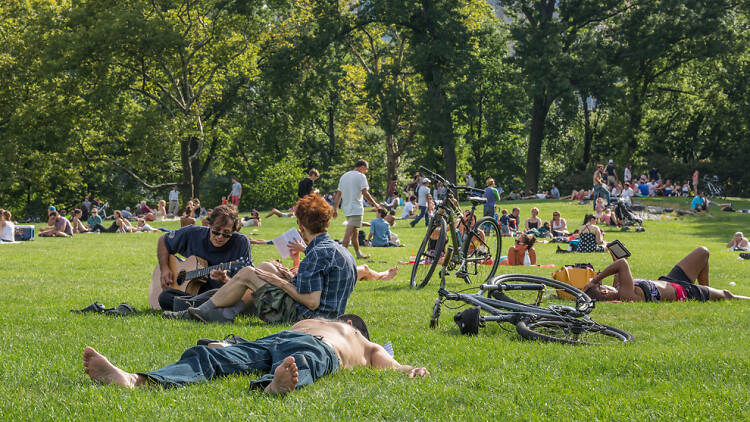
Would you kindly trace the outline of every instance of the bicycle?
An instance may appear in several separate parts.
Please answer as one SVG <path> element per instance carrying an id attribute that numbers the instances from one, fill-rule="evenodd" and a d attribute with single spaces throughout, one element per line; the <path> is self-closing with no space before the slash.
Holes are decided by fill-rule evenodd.
<path id="1" fill-rule="evenodd" d="M 494 277 L 490 282 L 479 285 L 479 293 L 467 294 L 460 292 L 451 292 L 445 289 L 445 274 L 441 274 L 441 286 L 431 314 L 430 328 L 438 328 L 442 305 L 447 301 L 464 302 L 453 310 L 468 305 L 473 307 L 457 314 L 454 318 L 462 334 L 473 335 L 478 334 L 478 328 L 486 326 L 486 322 L 509 323 L 515 325 L 517 333 L 527 340 L 536 340 L 578 345 L 589 344 L 618 344 L 632 340 L 632 335 L 626 331 L 607 325 L 596 322 L 587 315 L 595 308 L 595 302 L 582 291 L 570 285 L 543 277 L 524 274 L 505 274 Z M 557 290 L 562 290 L 575 297 L 576 307 L 557 304 L 551 304 L 545 308 L 540 305 L 547 287 Z M 526 303 L 507 296 L 518 292 L 534 292 L 536 297 L 531 303 Z"/>
<path id="2" fill-rule="evenodd" d="M 716 197 L 725 198 L 725 195 L 723 189 L 719 183 L 718 176 L 714 176 L 710 180 L 708 177 L 704 177 L 703 181 L 704 185 L 704 190 L 708 197 Z"/>
<path id="3" fill-rule="evenodd" d="M 446 198 L 437 207 L 436 211 L 428 226 L 427 232 L 419 248 L 414 260 L 410 282 L 411 287 L 422 288 L 427 285 L 439 263 L 447 271 L 456 270 L 455 275 L 464 280 L 467 284 L 471 284 L 470 276 L 478 276 L 483 283 L 495 275 L 500 257 L 501 243 L 500 231 L 497 223 L 493 217 L 487 216 L 476 221 L 475 210 L 478 205 L 486 202 L 486 198 L 477 196 L 469 196 L 469 200 L 472 204 L 471 210 L 463 213 L 456 199 L 459 190 L 474 194 L 483 193 L 482 190 L 464 186 L 456 186 L 431 170 L 421 167 L 420 169 L 445 185 L 449 189 Z M 451 243 L 446 249 L 447 235 L 450 235 Z M 460 229 L 465 233 L 460 236 Z"/>

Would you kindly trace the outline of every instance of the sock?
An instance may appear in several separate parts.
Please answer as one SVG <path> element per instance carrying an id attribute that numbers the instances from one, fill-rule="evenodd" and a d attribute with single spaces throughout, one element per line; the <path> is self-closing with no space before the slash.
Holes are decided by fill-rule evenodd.
<path id="1" fill-rule="evenodd" d="M 234 305 L 229 307 L 221 308 L 223 309 L 222 313 L 223 317 L 227 319 L 232 320 L 240 313 L 244 310 L 247 306 L 244 301 L 240 300 Z"/>
<path id="2" fill-rule="evenodd" d="M 197 308 L 203 311 L 208 311 L 216 308 L 216 305 L 211 301 L 213 300 L 209 299 Z"/>

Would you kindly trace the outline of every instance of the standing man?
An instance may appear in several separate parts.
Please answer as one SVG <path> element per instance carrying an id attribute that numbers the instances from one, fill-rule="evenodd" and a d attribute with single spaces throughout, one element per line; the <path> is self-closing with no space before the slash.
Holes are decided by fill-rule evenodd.
<path id="1" fill-rule="evenodd" d="M 89 196 L 87 194 L 81 204 L 82 213 L 83 213 L 82 219 L 87 219 L 90 213 L 92 204 L 89 200 Z"/>
<path id="2" fill-rule="evenodd" d="M 425 222 L 425 226 L 429 226 L 429 216 L 427 213 L 427 196 L 430 192 L 430 186 L 431 180 L 425 177 L 421 180 L 421 184 L 417 186 L 415 194 L 416 194 L 418 201 L 418 206 L 420 210 L 420 214 L 414 221 L 410 223 L 413 228 L 420 219 L 424 218 Z"/>
<path id="3" fill-rule="evenodd" d="M 310 194 L 314 193 L 314 181 L 319 178 L 319 172 L 314 167 L 308 172 L 308 176 L 304 178 L 299 182 L 298 187 L 298 198 L 302 198 Z"/>
<path id="4" fill-rule="evenodd" d="M 172 189 L 169 193 L 169 207 L 168 214 L 175 215 L 177 214 L 179 207 L 179 193 L 175 184 Z"/>
<path id="5" fill-rule="evenodd" d="M 607 177 L 607 183 L 610 189 L 614 186 L 615 186 L 617 180 L 616 169 L 613 160 L 610 159 L 607 166 L 606 166 L 605 170 Z"/>
<path id="6" fill-rule="evenodd" d="M 339 205 L 343 199 L 342 209 L 347 220 L 347 228 L 342 243 L 343 248 L 348 248 L 350 239 L 355 250 L 357 258 L 362 259 L 369 258 L 369 255 L 362 255 L 359 249 L 358 230 L 362 225 L 362 220 L 364 212 L 363 197 L 377 208 L 380 208 L 378 202 L 369 192 L 369 186 L 365 175 L 369 168 L 367 161 L 360 159 L 355 164 L 354 169 L 342 175 L 339 181 L 338 188 L 334 198 L 333 217 L 337 218 Z"/>
<path id="7" fill-rule="evenodd" d="M 232 203 L 235 207 L 239 207 L 239 203 L 242 191 L 242 185 L 239 183 L 237 178 L 232 177 L 232 186 L 230 194 Z"/>

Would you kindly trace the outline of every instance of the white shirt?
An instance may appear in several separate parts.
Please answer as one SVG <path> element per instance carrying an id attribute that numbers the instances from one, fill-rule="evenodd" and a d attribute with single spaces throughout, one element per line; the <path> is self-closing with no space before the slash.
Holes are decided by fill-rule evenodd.
<path id="1" fill-rule="evenodd" d="M 362 189 L 370 189 L 365 175 L 357 170 L 351 170 L 341 176 L 338 186 L 338 191 L 342 192 L 342 207 L 345 216 L 363 215 L 364 211 Z"/>
<path id="2" fill-rule="evenodd" d="M 402 219 L 406 218 L 410 216 L 414 209 L 414 204 L 410 201 L 409 201 L 405 203 L 402 214 Z"/>
<path id="3" fill-rule="evenodd" d="M 177 190 L 171 190 L 169 193 L 169 201 L 178 201 L 179 199 L 179 191 Z"/>
<path id="4" fill-rule="evenodd" d="M 241 185 L 239 182 L 235 182 L 237 183 L 232 184 L 232 188 L 231 193 L 232 196 L 240 196 L 241 194 Z"/>
<path id="5" fill-rule="evenodd" d="M 430 192 L 429 188 L 423 185 L 421 185 L 417 188 L 418 206 L 422 207 L 423 206 L 427 206 L 427 199 L 426 197 Z"/>
<path id="6" fill-rule="evenodd" d="M 627 182 L 631 181 L 632 177 L 632 174 L 630 169 L 626 167 L 624 170 L 624 181 Z"/>
<path id="7" fill-rule="evenodd" d="M 469 187 L 475 187 L 475 184 L 474 180 L 471 175 L 467 175 L 466 178 L 466 185 Z"/>
<path id="8" fill-rule="evenodd" d="M 625 201 L 626 203 L 630 203 L 631 201 L 630 197 L 634 196 L 634 192 L 632 188 L 630 187 L 629 186 L 626 190 L 625 188 L 621 194 L 621 196 Z"/>
<path id="9" fill-rule="evenodd" d="M 15 232 L 14 228 L 15 228 L 14 224 L 8 221 L 6 221 L 1 233 L 0 234 L 0 241 L 9 242 L 15 242 Z"/>

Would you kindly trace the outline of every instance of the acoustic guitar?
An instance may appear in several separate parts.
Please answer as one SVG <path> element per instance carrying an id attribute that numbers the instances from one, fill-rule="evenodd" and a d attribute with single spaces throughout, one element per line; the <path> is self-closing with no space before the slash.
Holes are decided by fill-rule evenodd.
<path id="1" fill-rule="evenodd" d="M 212 270 L 222 270 L 231 271 L 242 268 L 249 265 L 249 260 L 243 257 L 237 260 L 212 266 L 207 266 L 207 262 L 204 259 L 194 256 L 189 257 L 184 260 L 170 254 L 168 261 L 168 265 L 173 276 L 173 278 L 170 288 L 182 291 L 187 295 L 195 296 L 204 283 L 205 284 Z M 148 298 L 150 307 L 156 310 L 161 310 L 158 300 L 159 296 L 163 290 L 161 286 L 161 270 L 159 265 L 157 264 L 152 276 L 150 285 Z"/>

